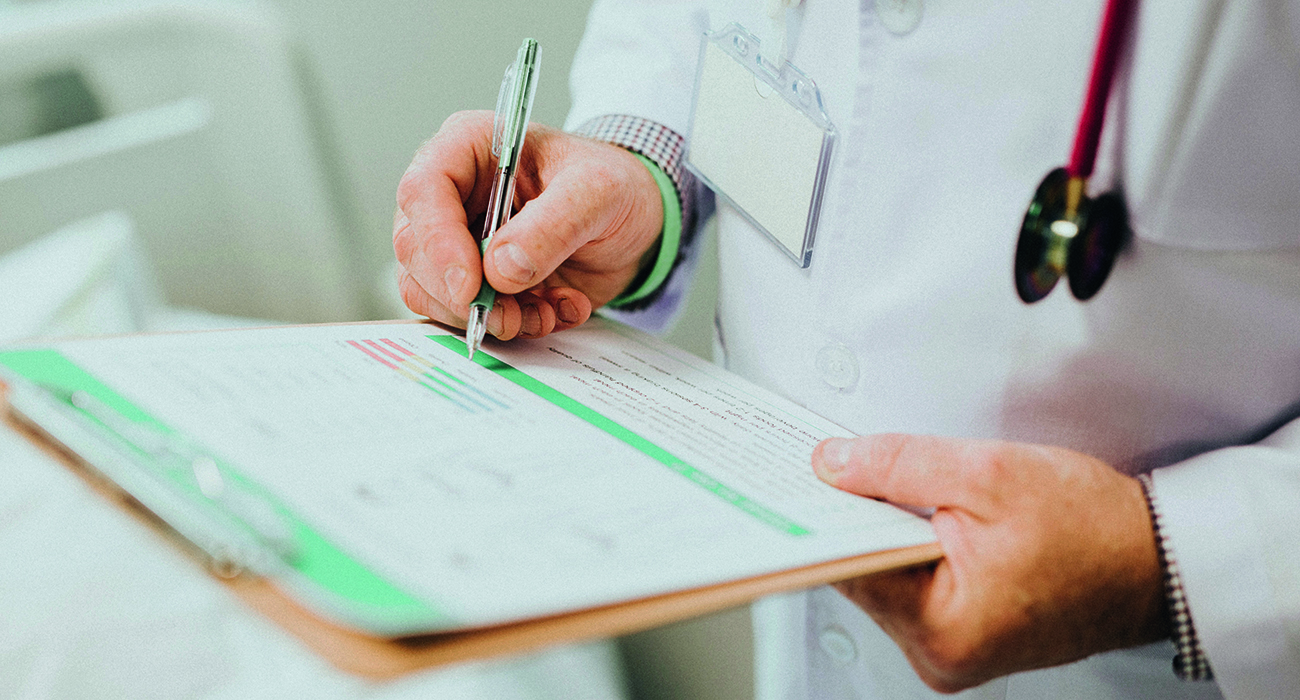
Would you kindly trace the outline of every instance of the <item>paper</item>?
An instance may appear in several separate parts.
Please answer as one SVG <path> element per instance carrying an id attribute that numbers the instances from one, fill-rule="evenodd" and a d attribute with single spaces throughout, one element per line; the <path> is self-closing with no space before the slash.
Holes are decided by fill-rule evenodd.
<path id="1" fill-rule="evenodd" d="M 902 510 L 825 486 L 812 473 L 808 457 L 817 441 L 846 431 L 736 377 L 613 321 L 595 319 L 582 327 L 536 341 L 486 344 L 484 365 L 466 360 L 462 340 L 428 324 L 377 324 L 305 327 L 81 341 L 57 346 L 63 355 L 151 414 L 276 495 L 315 530 L 392 583 L 446 613 L 449 627 L 477 626 L 611 603 L 869 552 L 934 541 L 928 522 Z"/>

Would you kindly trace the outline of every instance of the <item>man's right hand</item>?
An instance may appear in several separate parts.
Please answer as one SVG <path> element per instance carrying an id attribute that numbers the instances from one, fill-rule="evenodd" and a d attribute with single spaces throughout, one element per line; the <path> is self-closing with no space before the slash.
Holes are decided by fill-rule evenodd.
<path id="1" fill-rule="evenodd" d="M 491 153 L 493 115 L 490 111 L 454 113 L 417 153 L 398 186 L 392 243 L 401 268 L 398 288 L 411 311 L 463 328 L 483 274 L 498 292 L 497 301 L 488 318 L 487 331 L 499 339 L 534 338 L 582 324 L 595 309 L 619 295 L 634 278 L 656 242 L 664 220 L 661 193 L 650 172 L 630 152 L 618 147 L 531 123 L 521 155 L 515 193 L 515 215 L 497 231 L 487 252 L 480 258 L 477 241 L 496 163 Z"/>

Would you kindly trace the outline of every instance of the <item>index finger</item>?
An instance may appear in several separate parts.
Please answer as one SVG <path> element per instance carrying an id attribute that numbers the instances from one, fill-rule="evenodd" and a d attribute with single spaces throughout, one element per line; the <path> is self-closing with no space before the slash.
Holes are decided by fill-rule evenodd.
<path id="1" fill-rule="evenodd" d="M 406 226 L 395 226 L 393 244 L 398 261 L 429 294 L 462 316 L 478 290 L 478 281 L 482 279 L 482 266 L 475 236 L 470 231 L 467 211 L 484 208 L 492 176 L 491 137 L 491 113 L 459 113 L 449 118 L 436 135 L 420 148 L 398 185 L 397 202 Z"/>

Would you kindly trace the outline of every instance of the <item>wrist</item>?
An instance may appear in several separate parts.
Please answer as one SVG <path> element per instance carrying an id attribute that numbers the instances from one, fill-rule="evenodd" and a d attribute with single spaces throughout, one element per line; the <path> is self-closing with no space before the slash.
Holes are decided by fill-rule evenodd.
<path id="1" fill-rule="evenodd" d="M 677 222 L 676 251 L 672 250 L 672 240 L 659 236 L 642 257 L 637 271 L 618 297 L 610 304 L 624 311 L 634 311 L 652 306 L 667 287 L 667 281 L 691 244 L 696 230 L 694 225 L 698 183 L 684 165 L 685 138 L 663 124 L 632 115 L 611 114 L 591 119 L 575 130 L 576 134 L 621 147 L 632 154 L 650 159 L 641 161 L 652 175 L 657 172 L 667 176 L 668 189 L 663 179 L 654 178 L 662 196 L 666 228 L 670 236 L 673 222 Z M 656 285 L 646 285 L 656 268 L 667 264 L 668 271 Z M 644 295 L 636 293 L 647 289 Z"/>
<path id="2" fill-rule="evenodd" d="M 678 257 L 682 231 L 682 214 L 675 186 L 663 169 L 646 156 L 633 152 L 633 156 L 649 171 L 657 186 L 662 202 L 663 224 L 655 244 L 651 245 L 641 259 L 639 271 L 622 294 L 609 302 L 609 306 L 616 308 L 636 303 L 648 297 L 660 288 L 669 275 Z"/>

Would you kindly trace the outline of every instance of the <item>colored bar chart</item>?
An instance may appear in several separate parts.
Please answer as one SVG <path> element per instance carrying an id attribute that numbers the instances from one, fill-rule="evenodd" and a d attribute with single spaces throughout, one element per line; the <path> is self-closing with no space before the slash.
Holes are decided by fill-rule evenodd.
<path id="1" fill-rule="evenodd" d="M 370 339 L 345 341 L 347 345 L 359 351 L 375 362 L 416 383 L 460 409 L 476 415 L 510 407 L 501 399 L 475 386 L 470 380 L 422 355 L 403 344 L 386 338 L 376 340 Z"/>

